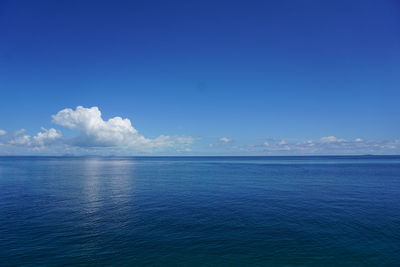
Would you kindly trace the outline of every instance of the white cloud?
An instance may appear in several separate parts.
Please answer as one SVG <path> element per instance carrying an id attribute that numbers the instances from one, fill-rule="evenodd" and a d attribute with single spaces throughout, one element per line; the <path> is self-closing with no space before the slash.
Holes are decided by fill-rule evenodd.
<path id="1" fill-rule="evenodd" d="M 334 136 L 326 136 L 328 137 L 323 137 L 319 140 L 322 140 L 320 141 L 325 143 L 334 142 L 341 142 L 345 141 L 344 139 L 340 139 Z"/>
<path id="2" fill-rule="evenodd" d="M 257 150 L 261 152 L 273 154 L 288 154 L 288 150 L 292 154 L 318 154 L 322 155 L 327 154 L 335 154 L 339 155 L 354 154 L 395 154 L 400 152 L 400 142 L 397 140 L 392 141 L 388 140 L 387 141 L 381 140 L 366 140 L 359 138 L 353 140 L 355 141 L 350 141 L 332 136 L 326 136 L 317 141 L 309 140 L 298 142 L 287 142 L 283 140 L 269 139 L 263 143 L 257 146 L 253 146 L 253 152 Z"/>
<path id="3" fill-rule="evenodd" d="M 43 132 L 39 132 L 37 135 L 32 138 L 34 143 L 40 146 L 43 146 L 54 141 L 55 140 L 59 139 L 63 136 L 62 135 L 60 132 L 53 128 L 49 129 L 42 128 Z"/>
<path id="4" fill-rule="evenodd" d="M 78 133 L 76 137 L 68 138 L 63 137 L 60 131 L 53 128 L 49 129 L 42 128 L 40 132 L 35 135 L 29 135 L 24 128 L 0 138 L 4 141 L 0 143 L 1 149 L 0 153 L 13 152 L 23 154 L 27 151 L 33 153 L 39 150 L 43 153 L 56 154 L 95 154 L 132 155 L 133 151 L 144 154 L 157 151 L 191 153 L 191 145 L 194 141 L 194 137 L 186 136 L 175 136 L 161 135 L 155 138 L 149 138 L 141 135 L 128 118 L 115 117 L 104 120 L 98 107 L 87 108 L 79 106 L 74 109 L 63 109 L 52 116 L 53 122 Z M 261 140 L 256 144 L 250 144 L 224 145 L 233 141 L 228 137 L 220 137 L 216 143 L 203 143 L 204 146 L 209 147 L 213 150 L 224 149 L 229 152 L 264 155 L 284 155 L 315 154 L 319 155 L 334 154 L 338 155 L 353 154 L 400 154 L 400 140 L 365 140 L 360 138 L 352 139 L 342 139 L 335 136 L 325 136 L 318 140 L 295 141 L 288 141 L 272 138 Z M 0 129 L 0 135 L 5 135 L 6 131 Z M 235 140 L 234 144 L 239 143 Z"/>
<path id="5" fill-rule="evenodd" d="M 292 150 L 292 149 L 289 143 L 282 139 L 278 141 L 278 140 L 271 138 L 269 139 L 263 143 L 261 147 L 263 147 L 267 149 L 265 150 L 277 152 L 282 151 L 287 151 Z"/>
<path id="6" fill-rule="evenodd" d="M 8 141 L 9 146 L 10 145 L 19 146 L 24 146 L 31 147 L 36 149 L 40 149 L 45 147 L 46 146 L 51 144 L 60 139 L 61 139 L 62 135 L 60 132 L 53 128 L 49 129 L 42 128 L 42 132 L 37 133 L 35 136 L 26 135 L 22 135 L 20 134 L 16 136 L 12 139 Z"/>
<path id="7" fill-rule="evenodd" d="M 16 131 L 12 134 L 15 136 L 17 136 L 25 133 L 26 131 L 26 129 L 20 129 Z"/>
<path id="8" fill-rule="evenodd" d="M 223 137 L 219 138 L 219 141 L 223 143 L 228 143 L 232 141 L 230 138 L 226 137 Z"/>
<path id="9" fill-rule="evenodd" d="M 67 108 L 60 111 L 56 114 L 52 116 L 54 123 L 80 132 L 79 136 L 71 141 L 71 145 L 86 147 L 126 147 L 144 150 L 178 146 L 177 147 L 190 145 L 193 141 L 192 137 L 183 136 L 179 137 L 174 137 L 163 135 L 153 139 L 147 138 L 140 134 L 133 126 L 130 120 L 126 118 L 116 117 L 104 120 L 98 107 L 86 108 L 79 105 L 75 110 Z"/>

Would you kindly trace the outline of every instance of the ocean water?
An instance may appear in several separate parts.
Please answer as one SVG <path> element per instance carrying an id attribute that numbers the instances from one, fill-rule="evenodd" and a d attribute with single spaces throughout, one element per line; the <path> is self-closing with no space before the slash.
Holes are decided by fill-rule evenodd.
<path id="1" fill-rule="evenodd" d="M 366 157 L 171 157 L 149 158 L 115 157 L 0 157 L 0 266 L 264 266 L 400 266 L 400 156 L 370 156 Z"/>

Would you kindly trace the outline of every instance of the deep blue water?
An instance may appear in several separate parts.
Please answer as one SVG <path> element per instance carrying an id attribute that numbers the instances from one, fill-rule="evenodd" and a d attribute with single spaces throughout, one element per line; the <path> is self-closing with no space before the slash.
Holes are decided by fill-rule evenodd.
<path id="1" fill-rule="evenodd" d="M 0 266 L 69 266 L 73 265 L 140 266 L 400 266 L 400 157 L 393 156 L 371 157 L 265 157 L 137 158 L 0 157 Z"/>

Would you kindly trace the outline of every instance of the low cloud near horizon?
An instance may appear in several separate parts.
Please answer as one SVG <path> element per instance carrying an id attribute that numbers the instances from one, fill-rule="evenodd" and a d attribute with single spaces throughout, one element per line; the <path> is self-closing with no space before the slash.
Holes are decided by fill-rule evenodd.
<path id="1" fill-rule="evenodd" d="M 184 145 L 190 145 L 193 141 L 193 137 L 174 137 L 163 135 L 153 139 L 147 138 L 140 134 L 133 126 L 130 120 L 126 118 L 117 117 L 111 118 L 107 120 L 103 120 L 99 107 L 85 108 L 79 105 L 75 110 L 67 108 L 60 111 L 52 117 L 54 123 L 72 130 L 76 130 L 79 131 L 79 136 L 71 140 L 71 144 L 84 147 L 125 147 L 141 149 L 145 149 L 169 147 Z"/>
<path id="2" fill-rule="evenodd" d="M 53 123 L 76 133 L 74 137 L 65 137 L 60 129 L 52 128 L 41 128 L 41 131 L 34 135 L 27 134 L 25 128 L 10 133 L 0 128 L 0 155 L 15 154 L 74 154 L 78 155 L 89 154 L 96 154 L 131 155 L 135 153 L 165 153 L 173 154 L 180 153 L 203 154 L 252 155 L 284 155 L 365 154 L 400 154 L 400 140 L 367 140 L 360 138 L 349 140 L 331 135 L 328 135 L 317 140 L 294 141 L 290 142 L 283 139 L 266 139 L 263 143 L 244 144 L 237 140 L 233 143 L 231 138 L 225 136 L 218 139 L 221 146 L 210 144 L 199 144 L 193 149 L 195 138 L 191 136 L 177 136 L 161 135 L 155 138 L 149 138 L 142 135 L 133 125 L 130 119 L 117 116 L 106 120 L 102 118 L 101 110 L 97 107 L 86 108 L 78 105 L 75 109 L 65 108 L 51 116 Z"/>
<path id="3" fill-rule="evenodd" d="M 226 143 L 228 143 L 232 141 L 233 140 L 227 137 L 221 137 L 220 139 L 219 137 L 219 142 Z"/>
<path id="4" fill-rule="evenodd" d="M 274 153 L 285 152 L 288 154 L 301 154 L 305 155 L 312 154 L 322 154 L 320 155 L 329 154 L 394 154 L 399 153 L 400 145 L 400 140 L 366 140 L 359 138 L 352 140 L 348 140 L 334 136 L 321 137 L 319 140 L 308 140 L 296 142 L 287 142 L 284 140 L 277 140 L 271 139 L 260 145 L 253 146 L 253 150 L 262 151 L 268 153 Z"/>
<path id="5" fill-rule="evenodd" d="M 52 122 L 58 125 L 79 133 L 77 136 L 72 138 L 64 138 L 61 131 L 54 128 L 46 129 L 42 127 L 42 131 L 33 136 L 26 134 L 24 129 L 16 131 L 10 139 L 2 144 L 4 146 L 12 146 L 29 148 L 35 151 L 42 151 L 57 146 L 58 151 L 62 150 L 61 145 L 64 149 L 73 147 L 80 148 L 85 148 L 85 151 L 108 148 L 115 150 L 116 148 L 125 149 L 131 149 L 135 151 L 149 152 L 167 149 L 174 149 L 178 151 L 187 151 L 189 147 L 193 142 L 194 138 L 187 136 L 175 136 L 161 135 L 153 139 L 144 137 L 133 126 L 130 120 L 126 118 L 116 117 L 104 120 L 98 107 L 87 108 L 79 106 L 74 109 L 68 108 L 61 110 L 52 116 Z"/>

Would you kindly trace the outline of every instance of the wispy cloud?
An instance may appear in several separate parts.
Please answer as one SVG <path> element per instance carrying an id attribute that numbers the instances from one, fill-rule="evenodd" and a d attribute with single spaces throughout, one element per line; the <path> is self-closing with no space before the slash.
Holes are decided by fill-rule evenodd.
<path id="1" fill-rule="evenodd" d="M 279 140 L 270 139 L 266 141 L 261 145 L 252 146 L 254 151 L 279 154 L 279 153 L 288 154 L 365 154 L 398 153 L 400 149 L 400 140 L 366 140 L 359 138 L 352 140 L 348 140 L 332 136 L 326 136 L 328 137 L 323 137 L 318 140 L 308 140 L 297 142 L 287 142 L 283 140 L 277 141 Z"/>
<path id="2" fill-rule="evenodd" d="M 327 137 L 323 137 L 319 140 L 322 141 L 320 142 L 327 143 L 342 142 L 346 140 L 338 138 L 335 136 L 325 136 Z"/>
<path id="3" fill-rule="evenodd" d="M 227 137 L 222 137 L 218 139 L 220 143 L 221 142 L 224 143 L 228 143 L 232 141 L 233 140 Z"/>

